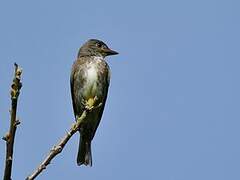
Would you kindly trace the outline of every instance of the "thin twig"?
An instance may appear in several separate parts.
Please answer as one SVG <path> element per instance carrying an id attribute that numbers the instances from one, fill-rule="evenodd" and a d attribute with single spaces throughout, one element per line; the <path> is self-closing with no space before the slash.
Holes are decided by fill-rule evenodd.
<path id="1" fill-rule="evenodd" d="M 60 142 L 51 149 L 49 153 L 43 161 L 33 173 L 26 178 L 26 180 L 32 180 L 36 178 L 45 168 L 46 170 L 47 165 L 49 165 L 52 159 L 61 152 L 66 144 L 72 136 L 74 134 L 79 130 L 80 124 L 85 118 L 87 114 L 88 110 L 84 110 L 81 116 L 77 119 L 76 123 L 73 124 L 71 128 L 61 140 Z"/>
<path id="2" fill-rule="evenodd" d="M 13 157 L 14 142 L 17 125 L 20 124 L 20 121 L 16 119 L 17 105 L 18 99 L 22 85 L 21 80 L 22 69 L 18 67 L 18 66 L 15 62 L 15 72 L 13 80 L 11 87 L 11 111 L 10 109 L 11 117 L 9 130 L 3 138 L 6 142 L 6 156 L 5 163 L 4 180 L 11 180 L 12 165 Z"/>

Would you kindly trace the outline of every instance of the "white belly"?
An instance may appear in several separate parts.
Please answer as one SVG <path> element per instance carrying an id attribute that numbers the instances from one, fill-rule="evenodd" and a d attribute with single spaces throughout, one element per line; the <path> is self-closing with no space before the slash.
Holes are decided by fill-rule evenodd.
<path id="1" fill-rule="evenodd" d="M 97 87 L 97 82 L 98 78 L 97 69 L 95 65 L 96 64 L 90 64 L 87 71 L 87 79 L 85 92 L 86 94 L 84 95 L 88 98 L 92 98 L 91 97 L 97 96 L 98 92 Z"/>

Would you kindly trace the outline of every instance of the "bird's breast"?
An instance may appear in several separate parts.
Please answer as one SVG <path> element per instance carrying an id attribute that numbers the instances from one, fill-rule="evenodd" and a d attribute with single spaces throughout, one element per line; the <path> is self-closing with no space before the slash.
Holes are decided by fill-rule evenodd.
<path id="1" fill-rule="evenodd" d="M 87 73 L 87 78 L 88 84 L 89 86 L 93 86 L 97 81 L 98 79 L 98 75 L 97 71 L 98 71 L 95 64 L 92 64 L 92 66 L 91 64 L 89 68 L 88 66 Z"/>
<path id="2" fill-rule="evenodd" d="M 84 93 L 85 98 L 92 98 L 96 96 L 98 96 L 101 91 L 100 86 L 99 88 L 98 69 L 97 64 L 93 63 L 90 63 L 87 68 L 86 75 L 86 81 Z"/>

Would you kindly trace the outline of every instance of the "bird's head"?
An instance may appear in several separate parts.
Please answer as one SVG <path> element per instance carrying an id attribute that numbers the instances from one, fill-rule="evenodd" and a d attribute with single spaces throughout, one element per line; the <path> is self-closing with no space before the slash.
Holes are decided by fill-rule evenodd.
<path id="1" fill-rule="evenodd" d="M 103 58 L 107 56 L 114 55 L 118 54 L 118 52 L 112 50 L 102 41 L 95 39 L 90 39 L 84 44 L 83 45 L 80 49 L 78 55 L 78 57 L 89 56 L 98 56 L 103 57 Z"/>

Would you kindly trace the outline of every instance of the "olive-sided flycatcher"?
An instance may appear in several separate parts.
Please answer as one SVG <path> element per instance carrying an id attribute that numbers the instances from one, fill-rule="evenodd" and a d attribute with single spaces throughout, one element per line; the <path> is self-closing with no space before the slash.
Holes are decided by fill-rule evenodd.
<path id="1" fill-rule="evenodd" d="M 81 164 L 92 166 L 91 143 L 101 119 L 103 112 L 107 96 L 110 79 L 110 70 L 108 65 L 104 59 L 106 56 L 119 54 L 117 52 L 112 50 L 103 42 L 99 40 L 95 39 L 90 39 L 79 50 L 77 59 L 74 63 L 72 69 L 70 81 L 71 87 L 71 91 L 73 108 L 76 119 L 81 116 L 86 107 L 92 107 L 100 105 L 99 107 L 93 109 L 87 113 L 86 117 L 80 124 L 79 133 L 80 131 L 80 137 L 79 148 L 77 158 L 77 165 L 83 165 Z"/>

